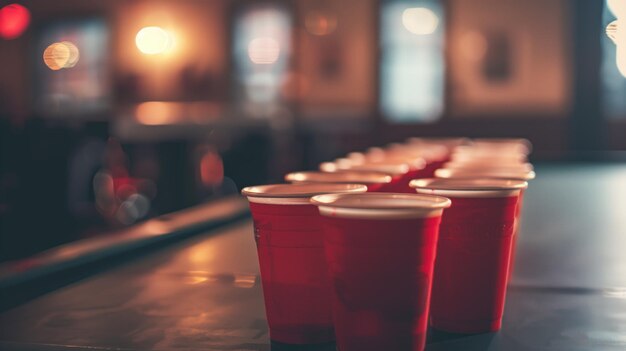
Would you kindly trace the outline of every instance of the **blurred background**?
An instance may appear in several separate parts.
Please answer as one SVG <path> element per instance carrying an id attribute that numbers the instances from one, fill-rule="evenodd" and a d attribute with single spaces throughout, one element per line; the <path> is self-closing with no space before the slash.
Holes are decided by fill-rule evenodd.
<path id="1" fill-rule="evenodd" d="M 281 181 L 285 172 L 316 168 L 318 163 L 358 150 L 418 136 L 525 137 L 534 143 L 533 162 L 624 162 L 626 146 L 626 40 L 611 40 L 604 31 L 618 17 L 626 18 L 626 0 L 594 0 L 295 0 L 273 1 L 216 0 L 119 0 L 97 1 L 71 0 L 0 1 L 0 261 L 17 259 L 69 241 L 110 232 L 154 216 L 237 193 L 246 185 Z"/>

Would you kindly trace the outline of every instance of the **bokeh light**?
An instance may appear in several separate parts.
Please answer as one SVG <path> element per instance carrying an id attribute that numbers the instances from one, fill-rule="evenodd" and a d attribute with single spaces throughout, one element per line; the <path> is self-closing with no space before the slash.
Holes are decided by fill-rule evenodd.
<path id="1" fill-rule="evenodd" d="M 607 35 L 616 45 L 616 64 L 618 69 L 622 76 L 626 77 L 626 28 L 622 25 L 620 19 L 612 22 L 607 26 L 606 31 Z"/>
<path id="2" fill-rule="evenodd" d="M 140 29 L 136 36 L 135 42 L 138 49 L 143 53 L 149 55 L 153 55 L 165 53 L 172 50 L 174 43 L 174 38 L 172 34 L 160 27 L 154 26 L 150 26 Z"/>
<path id="3" fill-rule="evenodd" d="M 263 37 L 251 40 L 248 46 L 248 54 L 251 61 L 256 64 L 271 64 L 275 63 L 278 59 L 280 54 L 280 46 L 279 42 L 275 39 L 270 37 Z"/>
<path id="4" fill-rule="evenodd" d="M 29 10 L 23 6 L 18 4 L 10 4 L 0 8 L 0 36 L 4 39 L 10 40 L 19 37 L 27 28 L 30 22 L 30 18 L 31 18 Z"/>
<path id="5" fill-rule="evenodd" d="M 402 16 L 402 22 L 405 28 L 410 32 L 417 35 L 426 35 L 434 33 L 439 23 L 439 19 L 433 11 L 427 8 L 419 7 L 415 8 L 408 8 L 403 11 Z"/>
<path id="6" fill-rule="evenodd" d="M 57 70 L 74 67 L 79 62 L 80 54 L 79 49 L 72 43 L 68 41 L 64 41 L 62 42 L 56 42 L 48 46 L 44 51 L 43 56 L 43 60 L 46 66 L 52 70 Z"/>
<path id="7" fill-rule="evenodd" d="M 214 150 L 207 150 L 201 158 L 200 163 L 200 178 L 203 185 L 208 186 L 218 186 L 223 182 L 224 178 L 224 168 L 222 159 L 218 153 Z"/>
<path id="8" fill-rule="evenodd" d="M 488 44 L 484 34 L 477 31 L 470 31 L 461 35 L 460 38 L 459 47 L 462 54 L 468 59 L 473 61 L 477 61 L 483 58 L 487 52 L 487 48 Z"/>
<path id="9" fill-rule="evenodd" d="M 618 24 L 617 32 L 615 41 L 617 46 L 616 55 L 616 60 L 617 66 L 622 76 L 626 77 L 626 27 L 623 25 L 625 20 L 621 20 Z"/>
<path id="10" fill-rule="evenodd" d="M 613 41 L 613 43 L 617 44 L 617 39 L 618 21 L 616 20 L 612 22 L 607 26 L 606 31 L 607 36 Z"/>
<path id="11" fill-rule="evenodd" d="M 326 13 L 318 11 L 311 11 L 306 15 L 305 20 L 305 27 L 307 31 L 311 34 L 321 36 L 328 35 L 334 32 L 337 27 L 337 16 L 331 13 Z"/>
<path id="12" fill-rule="evenodd" d="M 135 117 L 138 122 L 145 125 L 160 125 L 172 123 L 176 121 L 177 117 L 181 115 L 180 107 L 177 103 L 173 103 L 158 101 L 141 102 L 136 108 Z"/>
<path id="13" fill-rule="evenodd" d="M 309 93 L 311 84 L 310 83 L 310 79 L 305 75 L 301 73 L 293 71 L 288 73 L 282 83 L 281 89 L 281 93 L 285 99 L 295 100 L 303 98 Z"/>
<path id="14" fill-rule="evenodd" d="M 607 0 L 607 6 L 611 12 L 612 13 L 613 13 L 615 17 L 619 18 L 626 17 L 626 0 Z"/>
<path id="15" fill-rule="evenodd" d="M 72 42 L 66 41 L 64 41 L 60 43 L 63 44 L 69 51 L 69 57 L 63 68 L 71 68 L 75 66 L 78 62 L 80 58 L 80 54 L 79 50 L 76 45 L 75 46 Z"/>

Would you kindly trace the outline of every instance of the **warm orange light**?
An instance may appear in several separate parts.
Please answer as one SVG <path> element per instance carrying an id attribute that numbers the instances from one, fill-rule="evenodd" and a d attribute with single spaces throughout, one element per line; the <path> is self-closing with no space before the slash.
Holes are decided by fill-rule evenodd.
<path id="1" fill-rule="evenodd" d="M 19 37 L 27 28 L 30 22 L 30 18 L 31 18 L 29 10 L 23 6 L 18 4 L 10 4 L 0 8 L 0 37 L 7 40 Z"/>
<path id="2" fill-rule="evenodd" d="M 79 50 L 76 45 L 68 41 L 64 41 L 60 43 L 66 46 L 69 51 L 69 56 L 67 62 L 66 61 L 63 67 L 64 68 L 71 68 L 75 66 L 78 62 L 80 58 L 80 54 Z"/>
<path id="3" fill-rule="evenodd" d="M 402 22 L 405 28 L 410 32 L 417 35 L 426 35 L 434 33 L 439 23 L 439 19 L 435 13 L 431 10 L 423 7 L 417 7 L 415 8 L 408 8 L 403 11 L 402 16 Z"/>
<path id="4" fill-rule="evenodd" d="M 174 45 L 174 38 L 171 33 L 157 26 L 149 26 L 141 29 L 136 35 L 135 42 L 138 49 L 143 53 L 149 55 L 154 55 L 164 53 L 170 51 Z"/>
<path id="5" fill-rule="evenodd" d="M 216 258 L 216 254 L 215 245 L 211 243 L 204 243 L 199 245 L 193 246 L 187 253 L 187 257 L 192 266 L 188 268 L 199 268 L 201 269 Z M 206 277 L 208 281 L 209 279 L 213 280 L 216 278 L 208 272 L 196 271 L 195 270 L 190 272 L 195 276 Z"/>
<path id="6" fill-rule="evenodd" d="M 306 15 L 305 22 L 305 27 L 308 32 L 314 35 L 322 36 L 330 34 L 336 30 L 337 24 L 337 17 L 333 14 L 316 11 L 311 11 Z"/>
<path id="7" fill-rule="evenodd" d="M 155 101 L 141 103 L 137 107 L 135 116 L 137 121 L 146 125 L 160 125 L 175 122 L 179 114 L 180 110 L 178 105 L 174 103 Z"/>
<path id="8" fill-rule="evenodd" d="M 280 45 L 278 41 L 273 38 L 269 37 L 263 37 L 254 39 L 249 43 L 248 48 L 248 54 L 251 61 L 256 64 L 271 64 L 275 63 L 278 59 L 280 54 Z"/>
<path id="9" fill-rule="evenodd" d="M 460 38 L 460 47 L 461 51 L 466 58 L 475 61 L 479 60 L 483 58 L 487 51 L 487 41 L 484 35 L 477 31 L 471 31 L 463 34 Z"/>
<path id="10" fill-rule="evenodd" d="M 59 70 L 65 68 L 73 68 L 78 62 L 80 55 L 78 48 L 72 43 L 67 41 L 62 42 L 57 42 L 52 44 L 45 49 L 43 55 L 43 59 L 46 66 L 52 70 Z"/>
<path id="11" fill-rule="evenodd" d="M 233 285 L 236 287 L 243 288 L 251 288 L 255 286 L 257 280 L 257 276 L 253 274 L 235 274 L 234 277 L 234 281 Z"/>

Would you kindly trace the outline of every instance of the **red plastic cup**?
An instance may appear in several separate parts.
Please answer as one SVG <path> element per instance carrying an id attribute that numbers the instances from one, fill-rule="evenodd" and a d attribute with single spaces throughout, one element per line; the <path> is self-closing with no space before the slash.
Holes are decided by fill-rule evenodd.
<path id="1" fill-rule="evenodd" d="M 379 172 L 355 172 L 349 171 L 327 172 L 306 171 L 308 172 L 296 172 L 290 173 L 285 176 L 285 180 L 291 183 L 353 183 L 364 184 L 367 186 L 368 192 L 378 192 L 392 182 L 392 176 L 388 174 Z"/>
<path id="2" fill-rule="evenodd" d="M 507 154 L 509 153 L 475 152 L 470 153 L 462 152 L 456 152 L 451 155 L 450 160 L 454 162 L 477 162 L 497 164 L 507 165 L 514 164 L 523 163 L 527 161 L 527 157 L 523 154 L 515 153 Z"/>
<path id="3" fill-rule="evenodd" d="M 534 179 L 536 175 L 534 171 L 532 171 L 532 164 L 526 167 L 527 170 L 516 170 L 499 168 L 485 169 L 449 169 L 443 168 L 436 171 L 435 174 L 436 178 L 461 179 L 489 178 L 502 179 L 521 180 L 528 181 Z M 525 190 L 521 190 L 516 211 L 513 237 L 512 242 L 511 254 L 509 268 L 509 277 L 513 273 L 519 229 L 521 222 L 521 212 L 523 208 L 523 200 Z"/>
<path id="4" fill-rule="evenodd" d="M 528 155 L 532 150 L 532 144 L 529 140 L 522 138 L 477 138 L 472 140 L 472 145 L 478 147 L 503 148 L 514 149 L 519 152 Z"/>
<path id="5" fill-rule="evenodd" d="M 408 193 L 415 193 L 408 185 L 411 180 L 417 178 L 425 177 L 429 174 L 428 165 L 429 165 L 423 157 L 415 155 L 388 150 L 381 154 L 377 152 L 367 155 L 368 162 L 362 166 L 381 164 L 404 164 L 408 165 L 408 169 L 397 182 L 399 186 L 394 191 Z"/>
<path id="6" fill-rule="evenodd" d="M 423 177 L 427 174 L 425 171 L 427 164 L 424 158 L 418 156 L 386 151 L 382 154 L 379 153 L 367 154 L 366 158 L 366 162 L 350 169 L 372 169 L 380 166 L 387 167 L 401 165 L 403 168 L 405 164 L 409 168 L 404 171 L 404 170 L 394 183 L 396 186 L 392 189 L 388 190 L 394 192 L 415 193 L 408 185 L 411 180 L 419 177 Z"/>
<path id="7" fill-rule="evenodd" d="M 510 163 L 504 163 L 490 162 L 470 161 L 460 162 L 448 162 L 443 165 L 439 168 L 472 170 L 476 171 L 485 170 L 497 170 L 510 171 L 529 172 L 534 170 L 533 164 L 527 163 L 518 162 Z"/>
<path id="8" fill-rule="evenodd" d="M 457 179 L 480 178 L 510 179 L 515 180 L 524 180 L 526 181 L 534 179 L 536 175 L 534 171 L 530 170 L 503 168 L 485 168 L 481 169 L 471 168 L 441 168 L 435 171 L 435 178 Z"/>
<path id="9" fill-rule="evenodd" d="M 243 188 L 242 193 L 248 198 L 253 220 L 267 317 L 271 340 L 291 344 L 314 344 L 334 341 L 334 335 L 330 303 L 330 286 L 324 253 L 323 240 L 319 213 L 316 207 L 309 202 L 311 196 L 329 193 L 361 193 L 367 190 L 366 185 L 354 184 L 278 184 Z"/>
<path id="10" fill-rule="evenodd" d="M 311 201 L 318 206 L 323 219 L 325 247 L 329 273 L 332 284 L 332 308 L 338 349 L 342 351 L 422 350 L 425 345 L 431 284 L 441 213 L 451 203 L 444 197 L 409 194 L 372 194 L 322 195 L 313 197 Z"/>
<path id="11" fill-rule="evenodd" d="M 479 333 L 499 330 L 501 326 L 506 290 L 516 211 L 520 192 L 527 187 L 526 181 L 494 179 L 420 179 L 410 182 L 418 193 L 439 195 L 449 197 L 452 201 L 452 205 L 445 213 L 442 219 L 433 286 L 430 321 L 433 328 L 454 333 Z"/>
<path id="12" fill-rule="evenodd" d="M 406 144 L 414 146 L 423 146 L 438 145 L 446 147 L 449 153 L 451 151 L 456 147 L 470 143 L 470 139 L 463 137 L 412 137 L 406 140 Z"/>
<path id="13" fill-rule="evenodd" d="M 419 178 L 432 177 L 434 170 L 440 167 L 444 163 L 448 161 L 450 154 L 448 147 L 444 145 L 432 143 L 427 143 L 411 142 L 413 143 L 401 144 L 391 144 L 388 146 L 387 153 L 393 155 L 402 155 L 410 157 L 419 157 L 424 159 L 425 164 L 415 178 Z M 407 182 L 407 188 L 409 193 L 413 193 L 408 184 L 409 179 Z"/>
<path id="14" fill-rule="evenodd" d="M 348 170 L 352 172 L 376 172 L 385 173 L 391 176 L 392 178 L 391 182 L 382 186 L 377 190 L 380 192 L 406 192 L 407 183 L 405 178 L 411 168 L 409 164 L 401 162 L 379 162 L 355 164 L 350 162 L 345 159 L 339 159 L 334 162 L 325 162 L 320 164 L 319 169 L 324 172 L 336 172 Z"/>

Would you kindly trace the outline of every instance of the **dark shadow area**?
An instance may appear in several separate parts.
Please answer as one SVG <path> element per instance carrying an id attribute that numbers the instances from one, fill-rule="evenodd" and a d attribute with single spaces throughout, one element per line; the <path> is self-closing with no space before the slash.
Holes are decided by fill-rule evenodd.
<path id="1" fill-rule="evenodd" d="M 274 341 L 271 341 L 271 351 L 336 351 L 336 347 L 335 343 L 330 343 L 307 345 L 302 345 L 286 344 Z"/>

